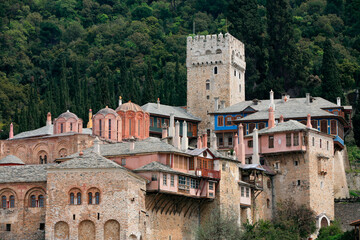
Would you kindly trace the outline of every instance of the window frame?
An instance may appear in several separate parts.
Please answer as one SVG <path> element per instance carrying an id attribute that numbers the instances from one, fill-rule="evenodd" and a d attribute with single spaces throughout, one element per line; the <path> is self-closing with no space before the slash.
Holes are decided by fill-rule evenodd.
<path id="1" fill-rule="evenodd" d="M 269 135 L 268 140 L 268 148 L 274 148 L 274 144 L 275 140 L 274 135 Z"/>
<path id="2" fill-rule="evenodd" d="M 217 116 L 217 120 L 218 126 L 224 126 L 224 116 Z"/>

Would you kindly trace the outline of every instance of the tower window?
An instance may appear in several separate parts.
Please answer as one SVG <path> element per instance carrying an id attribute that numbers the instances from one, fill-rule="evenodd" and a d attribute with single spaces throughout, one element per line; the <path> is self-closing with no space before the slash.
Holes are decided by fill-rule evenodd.
<path id="1" fill-rule="evenodd" d="M 216 67 L 214 67 L 214 74 L 218 74 L 218 68 Z"/>
<path id="2" fill-rule="evenodd" d="M 109 139 L 111 139 L 111 119 L 109 119 L 109 123 L 108 121 L 109 125 L 108 127 L 109 131 Z"/>
<path id="3" fill-rule="evenodd" d="M 210 80 L 206 80 L 206 90 L 210 90 Z"/>
<path id="4" fill-rule="evenodd" d="M 100 138 L 102 135 L 102 120 L 99 120 L 99 124 Z"/>
<path id="5" fill-rule="evenodd" d="M 60 132 L 63 133 L 63 123 L 60 124 L 61 130 Z"/>
<path id="6" fill-rule="evenodd" d="M 236 70 L 234 70 L 234 76 L 236 76 Z"/>

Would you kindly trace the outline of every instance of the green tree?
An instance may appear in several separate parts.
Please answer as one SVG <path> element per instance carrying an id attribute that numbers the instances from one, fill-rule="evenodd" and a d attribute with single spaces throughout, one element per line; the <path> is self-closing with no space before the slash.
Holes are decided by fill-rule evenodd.
<path id="1" fill-rule="evenodd" d="M 324 50 L 322 65 L 321 71 L 322 73 L 322 88 L 323 96 L 324 98 L 330 100 L 328 101 L 336 102 L 337 97 L 343 97 L 343 94 L 341 85 L 339 80 L 339 76 L 337 68 L 336 61 L 334 56 L 334 52 L 331 41 L 329 39 L 325 39 L 323 51 Z"/>

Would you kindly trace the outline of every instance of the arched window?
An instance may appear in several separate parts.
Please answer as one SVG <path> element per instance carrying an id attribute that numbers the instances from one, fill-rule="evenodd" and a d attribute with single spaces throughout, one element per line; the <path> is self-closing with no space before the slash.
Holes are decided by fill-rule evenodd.
<path id="1" fill-rule="evenodd" d="M 47 164 L 47 155 L 45 155 L 44 158 L 44 164 Z"/>
<path id="2" fill-rule="evenodd" d="M 99 123 L 99 128 L 100 134 L 99 134 L 101 138 L 102 134 L 102 121 L 100 118 Z"/>
<path id="3" fill-rule="evenodd" d="M 216 52 L 216 54 L 221 54 L 222 52 L 222 50 L 221 49 L 217 49 Z"/>
<path id="4" fill-rule="evenodd" d="M 70 204 L 73 205 L 74 205 L 74 193 L 71 193 L 70 196 Z"/>
<path id="5" fill-rule="evenodd" d="M 15 208 L 15 197 L 16 196 L 12 195 L 10 197 L 10 208 Z"/>
<path id="6" fill-rule="evenodd" d="M 100 194 L 101 193 L 97 192 L 95 194 L 95 204 L 98 205 L 100 201 Z"/>
<path id="7" fill-rule="evenodd" d="M 90 204 L 92 204 L 92 198 L 93 200 L 92 195 L 92 194 L 90 191 L 88 194 L 88 204 L 92 205 Z"/>
<path id="8" fill-rule="evenodd" d="M 210 80 L 206 80 L 206 90 L 210 90 Z"/>
<path id="9" fill-rule="evenodd" d="M 7 201 L 6 196 L 2 196 L 2 208 L 6 208 L 7 206 Z"/>
<path id="10" fill-rule="evenodd" d="M 216 67 L 214 67 L 214 74 L 218 74 L 218 68 Z"/>
<path id="11" fill-rule="evenodd" d="M 31 195 L 30 200 L 30 207 L 36 207 L 36 196 L 35 195 Z"/>
<path id="12" fill-rule="evenodd" d="M 111 139 L 111 119 L 109 119 L 109 128 L 108 126 L 109 134 L 109 139 Z"/>
<path id="13" fill-rule="evenodd" d="M 61 128 L 60 133 L 63 133 L 63 129 L 64 131 L 63 127 L 63 123 L 61 123 L 60 126 Z"/>
<path id="14" fill-rule="evenodd" d="M 44 196 L 43 195 L 39 195 L 38 199 L 39 205 L 39 207 L 44 207 Z"/>
<path id="15" fill-rule="evenodd" d="M 81 193 L 77 193 L 77 205 L 81 205 Z"/>
<path id="16" fill-rule="evenodd" d="M 73 129 L 73 125 L 74 124 L 70 123 L 70 131 L 74 130 Z"/>

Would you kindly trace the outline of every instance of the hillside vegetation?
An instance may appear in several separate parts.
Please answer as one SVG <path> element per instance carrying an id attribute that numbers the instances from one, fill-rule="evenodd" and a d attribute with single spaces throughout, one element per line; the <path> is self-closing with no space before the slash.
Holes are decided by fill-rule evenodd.
<path id="1" fill-rule="evenodd" d="M 341 96 L 344 101 L 360 108 L 360 104 L 356 104 L 356 90 L 360 84 L 360 0 L 274 0 L 270 1 L 262 0 L 162 0 L 156 1 L 124 0 L 4 0 L 0 2 L 0 125 L 2 138 L 7 137 L 10 121 L 15 122 L 15 133 L 42 126 L 46 119 L 46 113 L 50 111 L 54 117 L 68 109 L 74 112 L 86 121 L 89 107 L 95 112 L 104 106 L 115 107 L 120 94 L 126 101 L 131 100 L 139 104 L 154 101 L 159 97 L 164 104 L 186 105 L 186 37 L 194 32 L 200 34 L 230 33 L 245 43 L 247 68 L 246 77 L 246 98 L 267 98 L 270 87 L 279 95 L 285 92 L 293 96 L 303 96 L 307 92 L 335 101 L 337 96 Z M 353 123 L 357 126 L 355 134 L 360 140 L 360 109 Z"/>

